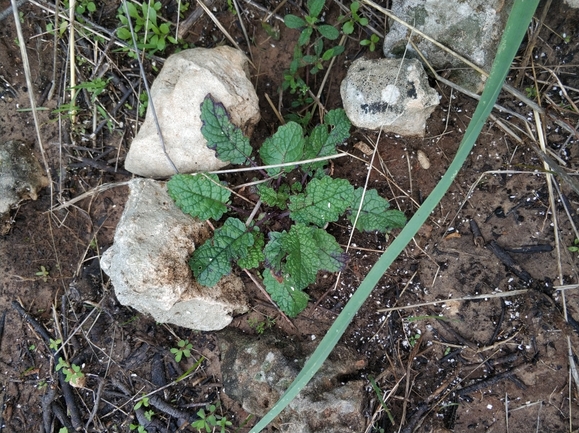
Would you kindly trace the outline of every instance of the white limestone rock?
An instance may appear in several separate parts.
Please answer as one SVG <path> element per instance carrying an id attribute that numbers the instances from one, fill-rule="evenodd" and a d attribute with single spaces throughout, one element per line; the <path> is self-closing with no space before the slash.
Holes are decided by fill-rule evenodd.
<path id="1" fill-rule="evenodd" d="M 392 13 L 432 38 L 478 65 L 489 73 L 508 17 L 514 0 L 464 0 L 450 2 L 446 0 L 393 0 L 391 9 Z M 384 40 L 383 50 L 386 57 L 420 57 L 408 41 L 409 36 L 434 69 L 451 69 L 450 79 L 469 90 L 478 93 L 483 91 L 485 79 L 481 75 L 450 54 L 423 38 L 411 33 L 408 28 L 397 22 L 393 22 Z"/>
<path id="2" fill-rule="evenodd" d="M 418 60 L 410 59 L 403 60 L 395 59 L 385 59 L 371 60 L 359 59 L 352 63 L 341 85 L 341 95 L 345 111 L 352 124 L 358 127 L 374 130 L 381 129 L 385 132 L 391 132 L 407 136 L 424 136 L 426 120 L 438 105 L 440 97 L 436 91 L 429 86 L 427 77 L 422 66 Z"/>
<path id="3" fill-rule="evenodd" d="M 231 322 L 233 314 L 241 314 L 248 310 L 247 296 L 242 281 L 237 277 L 232 275 L 222 278 L 216 286 L 210 288 L 202 286 L 195 281 L 188 262 L 196 243 L 200 244 L 209 237 L 209 229 L 206 224 L 183 213 L 174 203 L 168 194 L 164 183 L 148 179 L 133 179 L 130 183 L 130 194 L 120 221 L 117 227 L 113 246 L 104 253 L 101 259 L 101 268 L 109 275 L 119 301 L 145 314 L 150 314 L 159 323 L 170 323 L 192 329 L 206 331 L 222 329 Z"/>
<path id="4" fill-rule="evenodd" d="M 233 123 L 240 127 L 249 135 L 260 118 L 258 100 L 247 70 L 248 58 L 241 52 L 226 45 L 211 49 L 197 48 L 182 51 L 169 57 L 151 88 L 151 95 L 168 155 L 181 173 L 189 173 L 215 170 L 229 164 L 216 158 L 214 152 L 206 147 L 206 141 L 201 133 L 200 105 L 208 93 L 226 106 Z M 144 122 L 132 143 L 125 161 L 125 169 L 140 176 L 155 178 L 163 178 L 176 174 L 162 149 L 150 104 Z"/>

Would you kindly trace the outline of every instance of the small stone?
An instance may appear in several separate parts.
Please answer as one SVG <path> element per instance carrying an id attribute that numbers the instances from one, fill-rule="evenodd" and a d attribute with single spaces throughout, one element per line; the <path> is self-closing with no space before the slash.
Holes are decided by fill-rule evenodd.
<path id="1" fill-rule="evenodd" d="M 0 235 L 6 234 L 10 228 L 10 210 L 14 209 L 23 201 L 28 199 L 36 200 L 38 192 L 44 187 L 48 186 L 49 182 L 42 168 L 29 146 L 19 141 L 13 140 L 4 143 L 0 145 Z"/>
<path id="2" fill-rule="evenodd" d="M 372 60 L 359 59 L 353 63 L 349 69 L 340 89 L 345 111 L 352 124 L 359 127 L 374 130 L 381 129 L 385 132 L 391 132 L 407 136 L 424 136 L 426 120 L 434 110 L 439 102 L 439 96 L 436 91 L 429 86 L 427 78 L 423 68 L 419 61 L 415 60 L 384 59 Z"/>
<path id="3" fill-rule="evenodd" d="M 242 281 L 234 275 L 223 277 L 214 288 L 203 287 L 195 281 L 188 263 L 196 245 L 204 242 L 210 234 L 207 224 L 184 214 L 174 203 L 168 194 L 164 183 L 148 179 L 133 179 L 130 183 L 130 194 L 116 230 L 113 246 L 104 253 L 101 259 L 101 267 L 109 276 L 117 297 L 122 304 L 130 306 L 145 314 L 150 314 L 157 322 L 173 324 L 195 330 L 209 331 L 222 329 L 231 322 L 233 314 L 240 314 L 248 311 L 248 302 Z"/>
<path id="4" fill-rule="evenodd" d="M 232 329 L 226 329 L 218 334 L 221 356 L 221 371 L 223 379 L 224 391 L 229 397 L 239 402 L 246 411 L 261 417 L 276 403 L 297 375 L 305 359 L 312 353 L 315 346 L 311 341 L 301 343 L 286 336 L 277 336 L 275 330 L 271 330 L 257 338 Z M 354 375 L 357 369 L 365 367 L 365 362 L 344 346 L 337 346 L 311 381 L 278 417 L 278 428 L 281 433 L 343 433 L 364 431 L 366 420 L 364 414 L 365 400 L 367 394 L 364 389 L 365 382 L 361 380 L 344 380 L 343 378 Z"/>
<path id="5" fill-rule="evenodd" d="M 151 96 L 159 123 L 167 153 L 181 174 L 215 170 L 229 164 L 216 158 L 215 152 L 207 148 L 207 143 L 201 132 L 200 106 L 207 94 L 211 94 L 216 100 L 224 104 L 230 115 L 233 123 L 244 130 L 249 136 L 260 118 L 258 98 L 251 82 L 247 71 L 248 59 L 241 51 L 226 46 L 222 46 L 213 49 L 197 48 L 182 51 L 169 57 L 151 88 Z M 151 108 L 149 104 L 144 122 L 132 143 L 125 161 L 125 169 L 140 176 L 155 178 L 165 178 L 176 173 L 164 153 Z"/>

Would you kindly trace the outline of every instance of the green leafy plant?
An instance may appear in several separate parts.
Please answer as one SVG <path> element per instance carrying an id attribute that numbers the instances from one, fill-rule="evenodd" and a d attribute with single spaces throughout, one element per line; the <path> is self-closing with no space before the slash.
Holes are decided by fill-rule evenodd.
<path id="1" fill-rule="evenodd" d="M 206 407 L 207 413 L 204 409 L 200 409 L 197 413 L 199 420 L 193 422 L 192 427 L 197 429 L 199 433 L 203 431 L 209 433 L 213 431 L 217 428 L 220 433 L 225 433 L 227 427 L 231 426 L 232 424 L 227 418 L 220 415 L 216 414 L 216 412 L 218 405 L 210 405 Z"/>
<path id="2" fill-rule="evenodd" d="M 301 31 L 297 44 L 294 49 L 294 55 L 289 69 L 284 73 L 283 90 L 289 89 L 291 94 L 297 94 L 298 100 L 294 102 L 296 106 L 312 102 L 311 98 L 307 97 L 309 87 L 299 75 L 299 69 L 306 66 L 310 66 L 310 73 L 315 74 L 324 68 L 324 63 L 344 52 L 344 46 L 336 45 L 330 48 L 325 47 L 326 41 L 335 41 L 339 36 L 339 30 L 332 25 L 322 24 L 320 16 L 325 4 L 325 0 L 308 0 L 306 6 L 309 13 L 302 18 L 290 13 L 284 17 L 284 23 L 289 28 Z"/>
<path id="3" fill-rule="evenodd" d="M 215 230 L 213 237 L 195 250 L 189 264 L 198 282 L 211 288 L 224 276 L 230 273 L 234 262 L 244 269 L 263 268 L 262 275 L 265 288 L 283 312 L 293 317 L 306 308 L 309 298 L 303 289 L 315 282 L 318 271 L 338 272 L 346 265 L 347 258 L 335 238 L 325 230 L 325 226 L 344 216 L 359 230 L 385 232 L 405 224 L 404 214 L 397 210 L 389 210 L 389 203 L 374 190 L 368 190 L 365 194 L 362 188 L 354 188 L 347 180 L 330 178 L 323 170 L 328 161 L 310 161 L 315 158 L 337 154 L 336 146 L 349 138 L 350 123 L 342 109 L 327 112 L 323 124 L 316 126 L 307 136 L 299 124 L 290 122 L 280 127 L 273 136 L 265 140 L 258 152 L 262 162 L 267 166 L 286 164 L 261 170 L 265 178 L 254 191 L 261 198 L 252 214 L 258 216 L 256 221 L 244 221 L 229 215 L 221 226 Z M 192 175 L 179 174 L 172 177 L 167 186 L 170 195 L 184 212 L 197 218 L 219 220 L 228 212 L 237 210 L 230 204 L 231 191 L 222 184 L 216 174 L 200 174 Z M 224 106 L 208 94 L 201 106 L 202 132 L 209 148 L 215 151 L 218 158 L 236 164 L 251 164 L 257 167 L 248 138 L 230 120 Z M 305 161 L 300 165 L 301 182 L 287 175 L 295 169 L 293 162 Z M 284 230 L 274 231 L 271 227 L 274 223 L 284 225 Z M 356 213 L 364 195 L 364 200 L 358 219 Z"/>
<path id="4" fill-rule="evenodd" d="M 161 23 L 158 14 L 162 7 L 161 1 L 144 1 L 138 6 L 131 2 L 126 2 L 128 12 L 129 17 L 126 14 L 124 4 L 119 7 L 117 17 L 122 25 L 116 31 L 117 36 L 131 46 L 133 45 L 129 22 L 130 17 L 136 37 L 138 50 L 146 50 L 149 54 L 153 54 L 166 48 L 168 42 L 172 44 L 178 44 L 178 41 L 170 34 L 171 30 L 170 24 L 166 22 Z M 131 49 L 128 54 L 134 57 L 137 55 Z"/>
<path id="5" fill-rule="evenodd" d="M 577 238 L 573 241 L 572 245 L 569 246 L 568 249 L 571 252 L 575 252 L 575 253 L 579 252 L 579 239 Z"/>
<path id="6" fill-rule="evenodd" d="M 188 340 L 180 340 L 178 343 L 178 347 L 176 348 L 171 348 L 169 351 L 175 355 L 175 360 L 179 363 L 184 355 L 187 359 L 191 356 L 191 352 L 190 351 L 193 347 L 191 343 L 190 344 Z"/>

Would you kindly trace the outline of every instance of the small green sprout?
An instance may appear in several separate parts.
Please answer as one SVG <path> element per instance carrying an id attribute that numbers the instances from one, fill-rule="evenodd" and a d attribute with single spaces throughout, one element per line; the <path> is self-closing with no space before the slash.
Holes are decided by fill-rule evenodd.
<path id="1" fill-rule="evenodd" d="M 575 253 L 579 252 L 579 238 L 576 238 L 573 242 L 571 246 L 568 247 L 568 250 L 571 252 L 575 252 Z"/>
<path id="2" fill-rule="evenodd" d="M 39 271 L 35 273 L 35 275 L 41 277 L 44 282 L 46 283 L 49 275 L 49 270 L 43 265 L 41 265 Z"/>
<path id="3" fill-rule="evenodd" d="M 84 381 L 85 375 L 81 372 L 81 367 L 75 364 L 70 365 L 65 359 L 61 357 L 58 363 L 55 368 L 57 372 L 61 370 L 65 377 L 65 381 L 76 387 L 80 387 L 84 385 Z"/>
<path id="4" fill-rule="evenodd" d="M 57 340 L 50 339 L 49 348 L 53 350 L 54 351 L 58 350 L 62 342 L 62 340 L 60 339 L 55 339 Z"/>
<path id="5" fill-rule="evenodd" d="M 130 431 L 137 430 L 138 433 L 147 433 L 147 431 L 144 426 L 143 426 L 139 424 L 132 424 L 131 422 L 130 427 Z"/>
<path id="6" fill-rule="evenodd" d="M 187 359 L 191 356 L 191 352 L 190 351 L 193 347 L 191 343 L 190 344 L 188 340 L 180 340 L 178 343 L 178 348 L 171 348 L 169 351 L 175 355 L 175 360 L 179 363 L 184 355 Z"/>
<path id="7" fill-rule="evenodd" d="M 380 39 L 379 38 L 376 34 L 372 34 L 369 39 L 365 39 L 361 41 L 360 40 L 360 45 L 364 46 L 368 46 L 369 50 L 373 52 L 376 48 L 376 46 Z"/>
<path id="8" fill-rule="evenodd" d="M 144 396 L 135 404 L 134 409 L 136 410 L 140 409 L 142 407 L 149 407 L 149 398 L 146 396 Z"/>
<path id="9" fill-rule="evenodd" d="M 197 429 L 199 433 L 200 432 L 204 431 L 207 433 L 214 431 L 218 431 L 221 433 L 226 433 L 226 428 L 231 426 L 233 424 L 225 417 L 223 417 L 215 413 L 218 405 L 211 405 L 206 408 L 207 412 L 203 409 L 200 409 L 197 413 L 200 419 L 192 423 L 192 427 Z M 215 427 L 219 427 L 219 430 L 214 430 Z"/>

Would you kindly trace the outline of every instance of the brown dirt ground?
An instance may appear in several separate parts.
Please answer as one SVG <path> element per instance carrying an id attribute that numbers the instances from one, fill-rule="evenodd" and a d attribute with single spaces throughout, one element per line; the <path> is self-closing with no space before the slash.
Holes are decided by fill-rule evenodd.
<path id="1" fill-rule="evenodd" d="M 541 162 L 523 135 L 523 144 L 512 140 L 495 122 L 489 121 L 459 176 L 423 228 L 382 279 L 342 339 L 367 361 L 358 377 L 374 377 L 384 393 L 394 423 L 383 412 L 372 389 L 368 386 L 368 431 L 570 432 L 579 429 L 578 385 L 570 377 L 569 355 L 577 362 L 576 354 L 579 313 L 577 254 L 567 251 L 575 236 L 559 195 L 552 210 Z M 103 128 L 92 140 L 90 116 L 81 114 L 77 125 L 59 124 L 51 113 L 66 90 L 66 42 L 57 46 L 55 97 L 47 98 L 54 68 L 52 36 L 42 32 L 53 17 L 31 2 L 22 9 L 34 89 L 26 87 L 12 16 L 0 23 L 0 140 L 21 139 L 38 149 L 31 114 L 17 108 L 30 106 L 28 92 L 48 111 L 40 111 L 41 133 L 54 183 L 52 191 L 45 189 L 37 201 L 25 203 L 13 213 L 11 232 L 0 239 L 0 314 L 4 330 L 0 334 L 0 432 L 59 431 L 66 416 L 51 416 L 66 405 L 50 351 L 37 332 L 12 307 L 15 300 L 55 338 L 65 336 L 67 359 L 84 367 L 86 386 L 71 390 L 78 409 L 76 422 L 83 432 L 129 431 L 129 423 L 136 423 L 132 398 L 160 389 L 204 357 L 200 368 L 189 378 L 159 391 L 157 395 L 183 411 L 196 412 L 201 405 L 218 402 L 233 424 L 230 431 L 247 431 L 255 421 L 220 390 L 217 333 L 202 333 L 159 324 L 118 303 L 107 280 L 99 269 L 99 254 L 110 246 L 127 194 L 126 187 L 116 187 L 91 196 L 59 211 L 48 212 L 59 201 L 71 199 L 100 185 L 130 179 L 121 164 L 136 128 L 135 109 L 123 104 L 115 111 L 113 131 Z M 476 105 L 474 101 L 433 81 L 443 99 L 428 123 L 425 139 L 412 139 L 382 134 L 370 184 L 410 217 L 449 166 Z M 545 119 L 549 148 L 566 164 L 565 171 L 577 173 L 579 158 L 578 138 L 560 125 L 577 125 L 577 113 L 568 108 L 554 77 L 558 77 L 576 103 L 579 93 L 578 14 L 555 1 L 540 32 L 531 62 L 519 89 L 531 86 L 534 73 L 548 113 Z M 289 327 L 262 295 L 248 284 L 254 303 L 252 313 L 234 319 L 232 326 L 255 333 L 248 321 L 271 317 L 282 330 L 302 339 L 320 339 L 390 240 L 382 234 L 355 233 L 350 262 L 335 290 L 336 275 L 322 275 L 309 292 L 313 303 Z M 260 96 L 263 119 L 253 137 L 257 144 L 276 129 L 278 122 L 264 96 L 267 92 L 275 102 L 283 70 L 288 67 L 297 32 L 281 28 L 281 40 L 271 40 L 259 24 L 264 13 L 244 3 L 255 65 L 252 77 Z M 528 245 L 550 245 L 552 251 L 509 254 L 534 279 L 529 291 L 519 296 L 462 301 L 452 299 L 528 288 L 519 277 L 482 244 L 476 247 L 469 221 L 477 222 L 484 240 L 511 249 Z M 100 100 L 112 111 L 126 88 L 139 82 L 136 63 L 111 49 L 107 60 L 112 68 L 104 75 L 115 79 Z M 353 156 L 335 161 L 334 174 L 362 186 L 370 159 L 354 146 L 358 141 L 375 142 L 378 134 L 356 130 L 344 148 Z M 361 55 L 377 57 L 351 40 L 334 67 L 322 101 L 328 109 L 340 106 L 338 87 L 350 62 Z M 196 46 L 212 46 L 227 42 L 206 16 L 193 26 L 185 39 Z M 225 4 L 216 3 L 216 16 L 243 47 L 247 48 L 238 25 Z M 105 29 L 115 29 L 115 5 L 108 2 L 91 18 Z M 194 357 L 176 364 L 170 350 L 180 338 L 193 343 Z M 565 183 L 559 183 L 576 226 L 579 198 Z M 505 93 L 498 102 L 525 116 L 532 116 L 529 109 Z M 157 427 L 162 431 L 177 431 L 177 419 L 160 412 Z M 349 235 L 347 223 L 340 221 L 328 229 L 345 245 Z M 88 41 L 79 41 L 77 56 L 94 57 Z M 430 158 L 431 168 L 423 169 L 416 159 L 420 149 Z M 79 66 L 80 77 L 92 74 L 89 61 Z M 553 223 L 556 215 L 560 245 L 558 256 Z M 338 14 L 333 2 L 326 17 L 329 23 Z M 311 87 L 317 89 L 321 76 L 309 76 Z M 287 5 L 278 12 L 282 15 L 298 9 Z M 260 3 L 271 11 L 279 2 Z M 410 308 L 384 312 L 380 309 L 406 306 Z M 149 81 L 156 74 L 148 60 Z M 126 104 L 137 106 L 132 93 Z M 169 15 L 175 3 L 165 1 Z M 433 305 L 411 306 L 432 301 L 441 301 Z M 0 12 L 10 4 L 0 0 Z M 37 275 L 43 265 L 49 275 Z M 565 323 L 564 305 L 571 320 Z M 509 79 L 514 83 L 517 68 Z"/>

